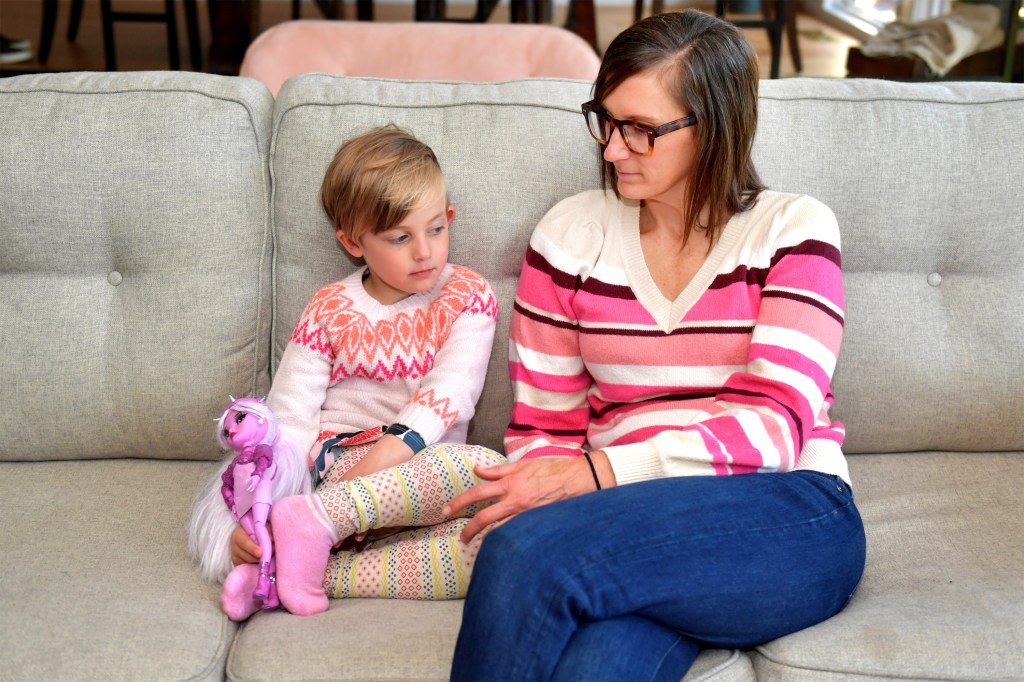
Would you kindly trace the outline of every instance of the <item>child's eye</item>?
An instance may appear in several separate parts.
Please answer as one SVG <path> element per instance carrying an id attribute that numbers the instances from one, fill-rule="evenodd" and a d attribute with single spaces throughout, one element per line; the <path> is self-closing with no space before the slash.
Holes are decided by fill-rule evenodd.
<path id="1" fill-rule="evenodd" d="M 237 424 L 241 424 L 244 420 L 248 414 L 244 413 L 239 413 L 236 415 L 235 422 Z"/>
<path id="2" fill-rule="evenodd" d="M 401 235 L 396 237 L 389 239 L 389 242 L 395 245 L 400 245 L 405 243 L 409 240 L 407 235 Z"/>
<path id="3" fill-rule="evenodd" d="M 435 227 L 430 230 L 430 234 L 433 236 L 439 235 L 439 234 L 443 233 L 446 228 L 443 224 Z"/>

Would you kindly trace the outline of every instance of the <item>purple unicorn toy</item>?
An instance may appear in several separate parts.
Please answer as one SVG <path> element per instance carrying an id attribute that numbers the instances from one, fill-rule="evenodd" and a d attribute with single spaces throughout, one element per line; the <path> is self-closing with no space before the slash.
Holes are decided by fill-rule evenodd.
<path id="1" fill-rule="evenodd" d="M 222 495 L 234 519 L 260 547 L 261 553 L 258 577 L 251 597 L 265 610 L 279 607 L 274 581 L 275 571 L 272 540 L 266 526 L 272 504 L 272 484 L 278 472 L 275 456 L 275 449 L 280 439 L 280 434 L 274 414 L 262 399 L 246 398 L 233 398 L 217 423 L 217 440 L 223 448 L 234 450 L 237 454 L 222 475 Z"/>

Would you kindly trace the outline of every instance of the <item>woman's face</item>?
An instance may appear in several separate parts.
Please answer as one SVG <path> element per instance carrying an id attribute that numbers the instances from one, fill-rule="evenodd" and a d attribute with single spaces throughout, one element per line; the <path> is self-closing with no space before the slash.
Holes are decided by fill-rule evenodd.
<path id="1" fill-rule="evenodd" d="M 638 200 L 667 202 L 675 206 L 684 205 L 696 158 L 696 141 L 693 126 L 667 133 L 655 139 L 652 152 L 646 156 L 631 152 L 625 145 L 618 131 L 614 131 L 604 150 L 604 159 L 614 165 L 618 179 L 616 188 L 623 197 Z M 690 114 L 667 91 L 655 72 L 641 72 L 626 79 L 603 99 L 601 105 L 611 117 L 621 120 L 630 120 L 656 127 Z"/>

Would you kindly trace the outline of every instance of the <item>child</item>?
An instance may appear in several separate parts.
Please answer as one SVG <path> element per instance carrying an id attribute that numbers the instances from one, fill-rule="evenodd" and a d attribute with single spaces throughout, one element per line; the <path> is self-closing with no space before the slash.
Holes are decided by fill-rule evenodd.
<path id="1" fill-rule="evenodd" d="M 455 215 L 437 159 L 429 147 L 394 126 L 384 126 L 344 143 L 327 169 L 321 192 L 323 207 L 343 248 L 366 267 L 316 293 L 298 322 L 278 367 L 267 402 L 278 420 L 282 435 L 310 457 L 311 480 L 276 482 L 271 520 L 275 549 L 277 594 L 286 610 L 302 615 L 326 610 L 328 596 L 379 596 L 429 599 L 462 598 L 479 541 L 463 546 L 457 535 L 474 511 L 453 520 L 442 516 L 441 507 L 457 493 L 477 483 L 472 467 L 501 464 L 503 457 L 485 448 L 462 445 L 482 388 L 496 324 L 497 304 L 489 283 L 472 270 L 447 263 L 450 224 Z M 201 501 L 192 520 L 193 552 L 208 577 L 222 577 L 236 563 L 226 581 L 222 605 L 231 618 L 242 621 L 258 608 L 251 598 L 261 551 L 244 530 Z M 330 552 L 352 535 L 361 540 L 370 530 L 415 527 L 369 543 L 360 551 Z"/>

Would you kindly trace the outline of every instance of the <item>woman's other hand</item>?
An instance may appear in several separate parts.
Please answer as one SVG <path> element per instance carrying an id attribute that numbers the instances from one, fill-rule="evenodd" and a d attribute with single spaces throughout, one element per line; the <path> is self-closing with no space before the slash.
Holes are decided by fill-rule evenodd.
<path id="1" fill-rule="evenodd" d="M 499 525 L 521 512 L 560 500 L 595 491 L 597 486 L 585 456 L 572 457 L 544 457 L 519 461 L 488 468 L 475 467 L 475 473 L 484 481 L 449 501 L 442 511 L 449 517 L 475 503 L 491 501 L 490 505 L 480 510 L 465 527 L 460 536 L 466 544 L 478 533 L 491 524 Z M 615 476 L 603 451 L 596 451 L 590 454 L 602 488 L 615 486 Z"/>

